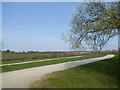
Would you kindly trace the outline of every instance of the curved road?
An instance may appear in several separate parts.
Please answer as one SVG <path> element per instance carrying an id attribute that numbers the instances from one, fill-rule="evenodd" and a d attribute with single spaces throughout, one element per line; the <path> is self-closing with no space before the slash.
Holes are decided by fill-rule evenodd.
<path id="1" fill-rule="evenodd" d="M 49 65 L 44 66 L 36 67 L 25 69 L 14 71 L 2 73 L 0 75 L 2 74 L 2 88 L 30 88 L 31 83 L 37 80 L 42 79 L 42 75 L 43 76 L 46 74 L 54 72 L 63 70 L 74 67 L 84 64 L 90 63 L 106 59 L 114 57 L 114 55 L 105 55 L 107 56 L 97 58 L 85 59 L 86 60 L 73 61 L 64 63 Z"/>

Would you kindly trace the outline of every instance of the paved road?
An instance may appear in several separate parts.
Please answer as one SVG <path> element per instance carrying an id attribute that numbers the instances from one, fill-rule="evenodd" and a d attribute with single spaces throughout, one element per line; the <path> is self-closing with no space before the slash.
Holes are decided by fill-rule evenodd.
<path id="1" fill-rule="evenodd" d="M 62 59 L 60 58 L 54 58 L 52 59 L 46 59 L 42 60 L 30 61 L 17 63 L 5 64 L 0 65 L 1 66 L 16 65 L 21 64 L 31 63 L 36 62 L 48 61 Z M 63 59 L 72 58 L 81 57 L 83 56 L 75 56 L 71 57 L 63 57 Z"/>
<path id="2" fill-rule="evenodd" d="M 82 60 L 69 62 L 57 64 L 49 65 L 38 67 L 31 68 L 20 70 L 8 72 L 2 73 L 2 84 L 3 88 L 29 88 L 31 84 L 32 83 L 36 81 L 37 80 L 42 79 L 43 76 L 49 73 L 50 73 L 63 70 L 74 67 L 84 64 L 95 62 L 97 61 L 106 59 L 114 57 L 114 55 L 109 55 L 102 57 L 98 58 L 94 58 Z"/>

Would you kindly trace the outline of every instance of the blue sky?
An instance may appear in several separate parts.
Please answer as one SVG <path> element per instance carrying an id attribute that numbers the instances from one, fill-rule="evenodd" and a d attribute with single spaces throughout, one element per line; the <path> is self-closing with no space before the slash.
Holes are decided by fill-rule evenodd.
<path id="1" fill-rule="evenodd" d="M 3 18 L 3 48 L 4 50 L 8 49 L 16 51 L 26 51 L 30 50 L 45 51 L 67 50 L 71 49 L 70 48 L 68 44 L 64 44 L 66 43 L 61 39 L 62 35 L 62 33 L 65 33 L 69 32 L 70 26 L 70 22 L 75 12 L 76 8 L 80 3 L 75 2 L 73 3 L 68 2 L 66 3 L 57 3 L 49 2 L 45 3 L 41 2 L 37 3 L 23 2 L 16 3 L 10 2 L 12 3 L 3 3 L 2 10 L 4 11 L 2 12 Z M 117 37 L 114 37 L 108 44 L 105 48 L 105 50 L 112 49 L 117 49 L 117 45 L 118 41 L 117 42 Z"/>

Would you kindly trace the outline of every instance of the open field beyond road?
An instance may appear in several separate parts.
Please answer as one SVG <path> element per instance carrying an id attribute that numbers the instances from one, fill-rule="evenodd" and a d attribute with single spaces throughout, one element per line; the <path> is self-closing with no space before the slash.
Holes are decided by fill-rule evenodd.
<path id="1" fill-rule="evenodd" d="M 38 62 L 49 61 L 54 60 L 61 59 L 63 58 L 51 58 L 53 59 L 49 59 L 39 60 L 30 61 L 17 63 L 3 64 L 1 65 L 0 66 L 5 66 L 16 65 L 29 63 Z M 64 59 L 69 58 L 70 58 L 83 57 L 81 56 L 74 56 L 72 57 L 64 57 Z"/>
<path id="2" fill-rule="evenodd" d="M 57 52 L 13 52 L 15 53 L 11 52 L 3 52 L 2 55 L 2 62 L 3 64 L 14 63 L 24 62 L 25 60 L 25 62 L 28 61 L 41 60 L 41 59 L 44 60 L 42 59 L 56 58 L 68 57 L 73 56 L 81 56 L 79 55 L 84 54 L 88 52 L 59 52 L 55 51 Z"/>
<path id="3" fill-rule="evenodd" d="M 73 57 L 68 58 L 64 58 L 56 59 L 57 60 L 53 59 L 55 60 L 44 61 L 44 59 L 41 63 L 39 60 L 39 62 L 25 63 L 23 61 L 23 64 L 19 64 L 13 65 L 2 66 L 2 71 L 5 72 L 17 70 L 28 68 L 42 66 L 47 65 L 60 63 L 74 61 L 86 59 L 98 57 L 104 56 L 107 54 L 98 54 L 96 55 L 92 55 L 80 57 L 75 57 L 71 58 Z"/>
<path id="4" fill-rule="evenodd" d="M 84 64 L 85 64 L 98 61 L 101 60 L 102 60 L 114 57 L 114 55 L 107 55 L 107 56 L 96 58 L 87 59 L 78 61 L 74 61 L 63 63 L 50 65 L 38 67 L 26 69 L 20 70 L 9 72 L 1 73 L 2 75 L 2 80 L 3 78 L 2 84 L 3 88 L 30 88 L 31 84 L 37 80 L 42 79 L 43 76 L 49 73 L 50 73 L 63 70 L 74 67 Z"/>

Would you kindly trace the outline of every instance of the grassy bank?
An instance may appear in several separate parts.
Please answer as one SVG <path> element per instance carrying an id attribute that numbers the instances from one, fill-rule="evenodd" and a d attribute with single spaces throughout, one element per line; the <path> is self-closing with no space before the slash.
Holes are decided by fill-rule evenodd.
<path id="1" fill-rule="evenodd" d="M 39 81 L 34 82 L 31 86 L 33 88 L 118 88 L 118 80 L 119 80 L 118 77 L 118 55 L 116 55 L 116 56 L 110 59 L 107 59 L 103 61 L 100 61 L 84 65 L 79 66 L 71 69 L 66 70 L 53 73 L 45 76 L 43 80 L 41 81 L 37 80 Z"/>
<path id="2" fill-rule="evenodd" d="M 65 58 L 61 59 L 60 59 L 49 61 L 38 62 L 23 64 L 17 65 L 3 66 L 2 67 L 2 71 L 5 72 L 17 70 L 28 68 L 41 66 L 46 65 L 54 64 L 66 62 L 73 61 L 86 59 L 98 57 L 104 56 L 107 54 L 96 54 L 98 55 L 93 55 L 81 57 L 72 58 L 68 58 L 64 59 Z"/>

